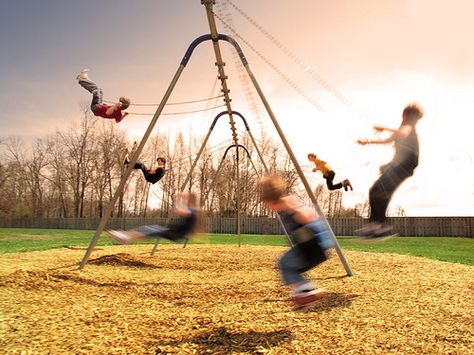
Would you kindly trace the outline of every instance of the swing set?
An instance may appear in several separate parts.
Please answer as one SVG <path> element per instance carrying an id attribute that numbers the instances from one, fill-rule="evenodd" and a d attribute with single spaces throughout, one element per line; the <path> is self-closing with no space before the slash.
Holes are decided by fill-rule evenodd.
<path id="1" fill-rule="evenodd" d="M 248 154 L 248 150 L 239 143 L 235 122 L 235 117 L 241 118 L 266 172 L 270 172 L 259 150 L 245 118 L 238 112 L 233 110 L 225 70 L 225 63 L 222 57 L 220 43 L 226 42 L 233 46 L 259 97 L 268 114 L 305 189 L 317 212 L 327 225 L 337 253 L 343 265 L 348 276 L 352 277 L 353 273 L 342 251 L 333 231 L 317 203 L 316 198 L 270 106 L 256 78 L 253 73 L 242 49 L 237 41 L 228 35 L 218 33 L 213 8 L 216 0 L 201 0 L 201 4 L 205 6 L 210 32 L 195 39 L 189 46 L 180 64 L 152 118 L 148 127 L 140 143 L 130 158 L 130 162 L 113 196 L 110 201 L 92 238 L 84 256 L 79 265 L 79 269 L 83 269 L 87 263 L 94 248 L 111 215 L 118 198 L 123 190 L 135 164 L 152 132 L 163 110 L 181 75 L 189 61 L 196 47 L 207 40 L 212 42 L 221 89 L 225 110 L 216 116 L 192 165 L 189 173 L 181 188 L 183 192 L 190 180 L 193 171 L 219 118 L 225 115 L 229 118 L 233 144 L 227 148 L 217 172 L 218 173 L 229 149 L 234 148 L 237 166 L 239 161 L 239 148 Z M 240 221 L 239 168 L 236 169 L 237 201 L 237 222 L 236 226 L 239 245 L 240 245 Z M 157 240 L 152 251 L 153 255 L 159 240 Z M 213 185 L 215 180 L 214 176 Z"/>

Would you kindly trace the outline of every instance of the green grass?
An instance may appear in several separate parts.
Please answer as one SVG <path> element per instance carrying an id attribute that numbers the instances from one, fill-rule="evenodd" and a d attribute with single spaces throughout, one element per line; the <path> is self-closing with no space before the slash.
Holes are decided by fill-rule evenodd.
<path id="1" fill-rule="evenodd" d="M 382 253 L 391 253 L 424 257 L 430 259 L 474 265 L 474 238 L 440 237 L 400 237 L 394 238 L 382 243 L 378 243 L 370 244 L 357 242 L 351 237 L 341 237 L 337 239 L 342 249 Z"/>
<path id="2" fill-rule="evenodd" d="M 352 237 L 338 237 L 339 243 L 343 249 L 382 253 L 392 253 L 417 256 L 438 260 L 474 265 L 474 238 L 434 237 L 399 237 L 380 244 L 357 243 Z M 0 228 L 0 253 L 12 253 L 45 250 L 66 247 L 87 247 L 95 231 L 89 230 L 34 229 L 22 228 Z M 284 236 L 246 235 L 241 235 L 241 245 L 252 245 L 287 246 L 287 242 Z M 226 244 L 237 245 L 236 234 L 209 234 L 207 238 L 194 240 L 190 243 L 197 244 L 207 243 L 212 244 Z M 115 244 L 104 233 L 97 243 L 98 247 Z M 140 243 L 152 244 L 153 240 Z M 165 239 L 159 243 L 169 243 Z"/>
<path id="3" fill-rule="evenodd" d="M 46 250 L 67 246 L 72 247 L 82 247 L 87 246 L 95 231 L 52 229 L 41 229 L 19 228 L 0 228 L 0 253 L 11 253 Z M 114 245 L 109 238 L 101 237 L 96 245 Z"/>

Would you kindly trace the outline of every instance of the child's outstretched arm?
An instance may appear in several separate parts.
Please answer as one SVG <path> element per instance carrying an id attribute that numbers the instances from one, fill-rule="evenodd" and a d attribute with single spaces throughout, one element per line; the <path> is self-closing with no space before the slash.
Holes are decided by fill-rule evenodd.
<path id="1" fill-rule="evenodd" d="M 361 145 L 376 144 L 387 144 L 393 142 L 395 138 L 396 137 L 392 134 L 391 136 L 385 139 L 371 139 L 371 140 L 366 138 L 364 139 L 358 139 L 356 142 Z"/>
<path id="2" fill-rule="evenodd" d="M 389 128 L 377 125 L 374 125 L 373 129 L 377 132 L 381 132 L 386 131 L 391 132 L 391 135 L 384 139 L 371 139 L 373 140 L 365 139 L 361 139 L 357 140 L 357 143 L 362 145 L 371 144 L 387 144 L 392 142 L 398 137 L 402 138 L 406 138 L 412 131 L 413 127 L 409 125 L 403 125 L 399 127 L 401 128 L 395 129 Z"/>
<path id="3" fill-rule="evenodd" d="M 357 140 L 357 143 L 361 145 L 374 144 L 387 144 L 393 142 L 395 139 L 397 130 L 385 127 L 378 125 L 374 125 L 373 128 L 376 133 L 380 133 L 384 131 L 391 132 L 391 135 L 386 138 L 378 139 L 367 139 L 369 138 L 361 139 Z"/>

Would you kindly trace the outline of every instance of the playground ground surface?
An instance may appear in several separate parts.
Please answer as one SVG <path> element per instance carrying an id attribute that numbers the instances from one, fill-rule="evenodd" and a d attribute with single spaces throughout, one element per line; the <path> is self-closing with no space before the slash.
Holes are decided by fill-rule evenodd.
<path id="1" fill-rule="evenodd" d="M 328 296 L 307 312 L 293 312 L 288 301 L 288 291 L 281 283 L 275 263 L 286 247 L 272 246 L 192 244 L 183 249 L 181 245 L 166 244 L 159 246 L 155 256 L 150 256 L 151 244 L 119 246 L 97 246 L 85 268 L 79 272 L 77 265 L 84 255 L 84 246 L 0 255 L 0 352 L 5 354 L 22 353 L 112 353 L 155 354 L 228 353 L 271 354 L 366 353 L 443 354 L 450 353 L 465 354 L 474 352 L 474 297 L 474 266 L 405 255 L 344 250 L 355 275 L 349 278 L 336 255 L 308 273 L 308 277 L 328 291 Z"/>

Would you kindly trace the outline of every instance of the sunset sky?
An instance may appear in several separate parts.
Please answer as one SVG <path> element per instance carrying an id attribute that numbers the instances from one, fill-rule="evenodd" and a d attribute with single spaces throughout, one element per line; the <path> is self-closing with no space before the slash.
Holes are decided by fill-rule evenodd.
<path id="1" fill-rule="evenodd" d="M 425 109 L 425 116 L 418 125 L 420 141 L 420 164 L 413 177 L 404 183 L 392 200 L 392 206 L 402 206 L 409 216 L 425 215 L 444 216 L 474 216 L 474 41 L 473 2 L 469 0 L 305 0 L 289 1 L 267 0 L 217 0 L 216 10 L 237 31 L 238 37 L 217 20 L 219 32 L 231 35 L 240 42 L 252 69 L 311 184 L 324 182 L 320 175 L 312 173 L 306 154 L 312 151 L 329 163 L 336 172 L 336 180 L 349 177 L 356 190 L 344 194 L 344 203 L 349 206 L 365 200 L 370 186 L 378 175 L 378 166 L 388 161 L 392 153 L 390 146 L 357 146 L 355 140 L 372 135 L 372 124 L 380 124 L 396 128 L 400 123 L 402 109 L 409 101 L 418 101 Z M 107 99 L 115 100 L 120 96 L 128 96 L 136 103 L 159 103 L 189 45 L 196 37 L 209 32 L 205 9 L 200 0 L 17 0 L 4 2 L 0 16 L 0 107 L 1 137 L 16 135 L 29 141 L 68 127 L 81 117 L 81 105 L 88 104 L 91 96 L 77 84 L 75 77 L 80 68 L 89 68 L 91 78 L 101 85 Z M 215 59 L 211 44 L 207 42 L 197 48 L 170 99 L 170 103 L 202 99 L 218 94 L 213 88 L 216 76 Z M 249 91 L 257 104 L 258 116 L 246 96 L 232 48 L 226 43 L 221 44 L 228 76 L 233 108 L 247 117 L 250 127 L 257 138 L 262 130 L 276 137 L 274 129 L 254 90 Z M 205 135 L 214 117 L 222 108 L 201 113 L 160 117 L 155 129 L 172 135 L 178 131 L 195 135 Z M 130 115 L 120 125 L 132 139 L 141 139 L 152 116 Z M 232 4 L 238 7 L 308 67 L 306 72 L 237 11 Z M 185 105 L 167 106 L 165 112 L 191 111 L 220 105 L 222 100 Z M 223 119 L 209 145 L 216 145 L 230 138 L 229 124 Z M 349 100 L 346 106 L 310 75 L 313 71 Z M 283 79 L 268 62 L 293 81 L 300 91 L 318 103 L 326 113 L 321 112 Z M 152 112 L 154 107 L 130 107 L 130 112 Z M 249 44 L 262 55 L 256 54 Z"/>

